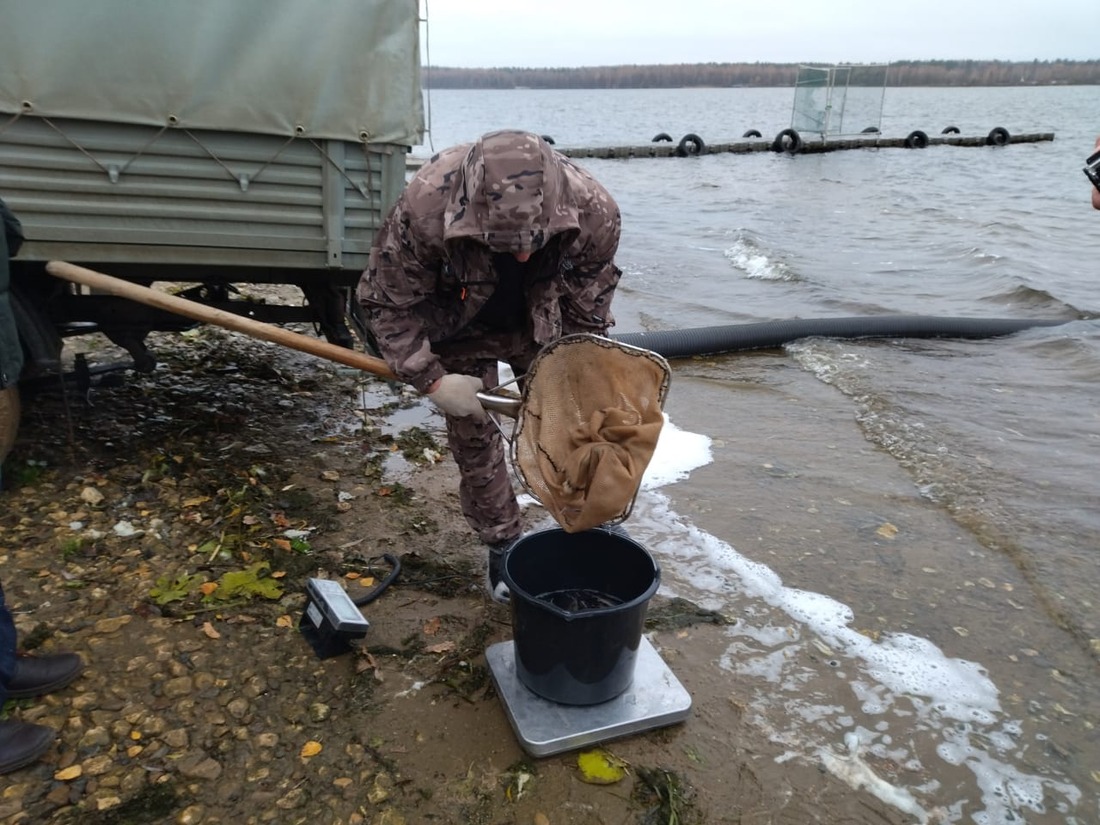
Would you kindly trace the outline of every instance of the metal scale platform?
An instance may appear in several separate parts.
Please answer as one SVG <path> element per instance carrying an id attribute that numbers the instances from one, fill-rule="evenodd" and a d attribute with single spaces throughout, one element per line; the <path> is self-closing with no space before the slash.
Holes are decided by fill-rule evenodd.
<path id="1" fill-rule="evenodd" d="M 600 743 L 607 740 L 680 722 L 686 718 L 691 706 L 691 697 L 647 638 L 643 634 L 636 657 L 633 682 L 626 692 L 611 700 L 596 705 L 576 706 L 555 703 L 538 696 L 520 682 L 516 673 L 513 641 L 492 644 L 486 651 L 487 663 L 510 722 L 524 750 L 537 758 Z"/>

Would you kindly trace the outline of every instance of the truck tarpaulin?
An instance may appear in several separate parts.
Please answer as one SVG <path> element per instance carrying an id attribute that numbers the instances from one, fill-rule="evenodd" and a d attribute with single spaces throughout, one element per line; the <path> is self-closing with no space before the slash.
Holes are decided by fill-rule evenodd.
<path id="1" fill-rule="evenodd" d="M 4 3 L 0 25 L 0 114 L 110 121 L 124 123 L 413 146 L 421 142 L 424 125 L 420 80 L 418 3 L 414 0 L 155 0 L 14 0 Z"/>

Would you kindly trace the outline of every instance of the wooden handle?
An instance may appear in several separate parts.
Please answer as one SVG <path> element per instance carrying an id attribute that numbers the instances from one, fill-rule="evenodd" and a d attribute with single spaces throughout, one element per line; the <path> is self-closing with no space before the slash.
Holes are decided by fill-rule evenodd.
<path id="1" fill-rule="evenodd" d="M 359 369 L 386 379 L 400 380 L 384 360 L 321 340 L 176 296 L 154 290 L 138 284 L 65 262 L 52 261 L 46 264 L 46 271 L 59 278 L 82 284 L 108 294 L 132 300 L 203 322 L 215 325 Z"/>

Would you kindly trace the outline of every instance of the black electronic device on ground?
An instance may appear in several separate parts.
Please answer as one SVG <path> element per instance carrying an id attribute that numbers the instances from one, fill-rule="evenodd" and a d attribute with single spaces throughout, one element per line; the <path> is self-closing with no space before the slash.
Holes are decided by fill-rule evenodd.
<path id="1" fill-rule="evenodd" d="M 363 638 L 369 627 L 369 622 L 364 618 L 356 604 L 337 581 L 318 578 L 309 578 L 306 589 L 307 603 L 299 623 L 299 629 L 319 658 L 327 658 L 347 652 L 351 649 L 351 642 Z"/>
<path id="2" fill-rule="evenodd" d="M 390 571 L 374 588 L 364 595 L 354 598 L 349 595 L 339 581 L 315 577 L 307 580 L 306 591 L 306 604 L 299 622 L 299 629 L 319 658 L 324 659 L 351 651 L 353 642 L 363 638 L 369 628 L 369 623 L 361 613 L 360 608 L 380 597 L 402 572 L 399 558 L 389 554 L 383 554 L 379 557 L 390 566 Z"/>

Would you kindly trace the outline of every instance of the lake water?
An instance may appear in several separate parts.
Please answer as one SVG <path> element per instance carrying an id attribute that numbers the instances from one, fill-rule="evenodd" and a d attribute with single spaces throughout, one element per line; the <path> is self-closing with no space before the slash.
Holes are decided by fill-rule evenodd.
<path id="1" fill-rule="evenodd" d="M 624 229 L 618 262 L 625 272 L 615 303 L 618 333 L 782 319 L 904 314 L 1061 320 L 1067 323 L 987 340 L 803 340 L 777 350 L 677 360 L 667 409 L 677 456 L 705 455 L 665 485 L 650 485 L 640 496 L 629 526 L 659 556 L 664 588 L 741 618 L 714 668 L 750 681 L 745 707 L 796 758 L 811 758 L 857 785 L 865 767 L 879 765 L 877 792 L 921 822 L 1100 823 L 1100 323 L 1100 212 L 1092 211 L 1082 165 L 1100 131 L 1100 87 L 989 89 L 887 89 L 882 98 L 882 133 L 893 137 L 955 125 L 965 134 L 1054 132 L 1054 141 L 988 147 L 860 150 L 791 156 L 767 152 L 683 158 L 579 161 L 609 188 L 622 208 Z M 769 138 L 790 125 L 794 89 L 687 89 L 681 90 L 439 91 L 429 94 L 431 144 L 436 150 L 496 128 L 517 127 L 552 136 L 558 146 L 643 145 L 659 132 L 729 143 L 753 127 Z"/>

